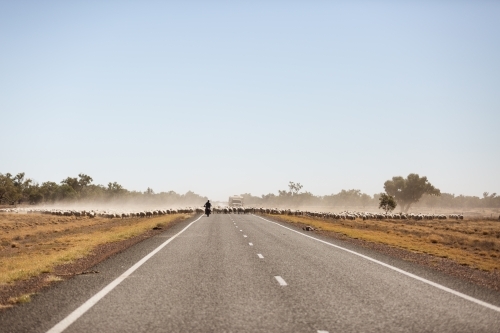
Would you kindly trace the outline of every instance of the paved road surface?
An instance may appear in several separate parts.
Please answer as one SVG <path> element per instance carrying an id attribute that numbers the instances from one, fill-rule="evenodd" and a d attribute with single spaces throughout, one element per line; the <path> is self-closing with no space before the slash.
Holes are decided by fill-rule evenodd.
<path id="1" fill-rule="evenodd" d="M 213 215 L 209 218 L 193 218 L 98 265 L 99 274 L 79 276 L 64 282 L 35 297 L 32 302 L 0 314 L 0 332 L 287 332 L 500 332 L 500 294 L 469 285 L 429 270 L 364 249 L 304 232 L 251 215 Z"/>

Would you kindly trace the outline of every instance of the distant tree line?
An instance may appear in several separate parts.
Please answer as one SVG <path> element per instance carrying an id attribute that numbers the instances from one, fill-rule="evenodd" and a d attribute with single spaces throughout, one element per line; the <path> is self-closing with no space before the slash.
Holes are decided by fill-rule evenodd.
<path id="1" fill-rule="evenodd" d="M 309 207 L 313 206 L 324 207 L 334 207 L 340 209 L 347 209 L 354 206 L 360 209 L 375 209 L 379 208 L 381 196 L 386 195 L 392 197 L 402 212 L 407 212 L 412 207 L 417 210 L 423 208 L 431 209 L 435 207 L 446 208 L 500 208 L 500 197 L 495 193 L 484 192 L 482 198 L 474 196 L 468 196 L 443 193 L 429 182 L 426 177 L 421 177 L 417 174 L 411 174 L 405 178 L 398 176 L 384 183 L 385 193 L 379 193 L 372 196 L 355 189 L 343 190 L 335 194 L 320 196 L 316 196 L 309 192 L 299 192 L 304 187 L 299 183 L 290 182 L 287 190 L 279 190 L 277 195 L 272 193 L 266 194 L 260 197 L 254 196 L 249 193 L 242 194 L 246 205 L 250 205 L 270 207 Z"/>
<path id="2" fill-rule="evenodd" d="M 39 184 L 30 179 L 25 177 L 25 173 L 19 173 L 15 176 L 9 173 L 3 174 L 0 173 L 0 204 L 5 205 L 28 204 L 47 204 L 59 202 L 75 202 L 80 201 L 101 203 L 132 200 L 138 202 L 146 202 L 152 204 L 160 204 L 181 205 L 207 201 L 207 198 L 190 191 L 185 194 L 179 194 L 173 191 L 156 193 L 149 187 L 145 192 L 131 191 L 127 190 L 121 185 L 116 182 L 109 182 L 107 186 L 101 185 L 93 184 L 93 179 L 88 175 L 81 173 L 76 177 L 67 177 L 58 183 L 49 181 Z"/>
<path id="3" fill-rule="evenodd" d="M 380 194 L 376 194 L 373 196 L 363 193 L 359 190 L 355 189 L 347 190 L 343 190 L 338 193 L 324 196 L 317 196 L 307 191 L 300 192 L 303 187 L 300 183 L 289 182 L 288 189 L 283 190 L 279 190 L 277 195 L 273 193 L 265 194 L 260 197 L 251 195 L 249 192 L 241 195 L 244 199 L 245 205 L 252 205 L 272 207 L 325 206 L 332 206 L 341 207 L 345 206 L 372 207 L 378 206 Z"/>
<path id="4" fill-rule="evenodd" d="M 488 192 L 484 192 L 482 197 L 474 196 L 470 196 L 458 195 L 447 193 L 441 193 L 441 195 L 437 197 L 424 194 L 419 203 L 415 204 L 415 208 L 419 208 L 423 207 L 430 208 L 438 207 L 445 208 L 500 208 L 500 197 L 495 193 L 489 194 Z"/>
<path id="5" fill-rule="evenodd" d="M 378 207 L 380 194 L 376 194 L 371 196 L 356 189 L 352 189 L 348 190 L 343 190 L 338 193 L 324 196 L 316 196 L 309 192 L 295 193 L 284 190 L 280 190 L 277 195 L 273 193 L 265 194 L 260 197 L 254 196 L 249 193 L 242 194 L 244 199 L 245 205 L 252 205 L 270 207 L 300 207 L 321 206 L 344 207 L 356 207 L 369 208 Z"/>
<path id="6" fill-rule="evenodd" d="M 271 193 L 260 196 L 254 196 L 249 193 L 242 194 L 246 206 L 279 207 L 330 207 L 343 210 L 353 207 L 357 209 L 378 209 L 381 201 L 381 196 L 385 194 L 392 197 L 401 211 L 406 212 L 412 207 L 417 210 L 424 208 L 428 209 L 437 208 L 463 209 L 474 208 L 500 208 L 500 197 L 495 193 L 484 192 L 482 197 L 458 195 L 443 193 L 430 184 L 426 177 L 421 177 L 417 174 L 411 174 L 405 178 L 398 176 L 384 183 L 385 193 L 379 193 L 372 196 L 362 192 L 358 189 L 342 190 L 335 194 L 320 196 L 315 195 L 307 191 L 302 191 L 303 187 L 300 183 L 289 182 L 288 189 L 279 190 L 277 194 Z M 80 201 L 101 203 L 119 201 L 132 201 L 140 203 L 144 202 L 150 204 L 189 205 L 206 201 L 207 197 L 201 196 L 190 191 L 185 194 L 179 194 L 173 191 L 156 193 L 150 188 L 143 192 L 129 191 L 116 182 L 109 182 L 107 186 L 93 184 L 93 179 L 88 175 L 81 173 L 76 177 L 67 177 L 58 183 L 50 181 L 39 184 L 30 179 L 25 177 L 25 173 L 19 173 L 15 175 L 8 173 L 0 174 L 0 204 L 4 205 L 27 204 L 48 204 L 58 202 L 75 202 Z"/>

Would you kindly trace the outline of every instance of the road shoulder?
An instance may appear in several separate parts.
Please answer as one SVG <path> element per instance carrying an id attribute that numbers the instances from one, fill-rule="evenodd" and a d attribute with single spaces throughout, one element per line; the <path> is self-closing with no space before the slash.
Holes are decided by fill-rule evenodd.
<path id="1" fill-rule="evenodd" d="M 8 329 L 4 332 L 40 332 L 40 323 L 48 323 L 47 330 L 63 316 L 82 303 L 162 243 L 200 216 L 194 215 L 187 219 L 173 223 L 162 229 L 152 230 L 126 240 L 101 246 L 89 256 L 70 264 L 57 267 L 56 272 L 61 273 L 62 281 L 45 282 L 42 277 L 35 278 L 20 289 L 12 292 L 27 292 L 31 294 L 30 302 L 17 304 L 13 307 L 5 308 L 0 313 L 0 327 Z M 41 278 L 41 282 L 35 280 Z"/>

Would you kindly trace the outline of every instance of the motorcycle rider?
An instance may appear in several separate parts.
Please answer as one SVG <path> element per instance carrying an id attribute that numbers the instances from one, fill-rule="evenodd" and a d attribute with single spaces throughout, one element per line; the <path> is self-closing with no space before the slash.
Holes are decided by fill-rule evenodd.
<path id="1" fill-rule="evenodd" d="M 205 212 L 207 215 L 208 218 L 209 214 L 209 213 L 211 209 L 211 204 L 209 200 L 205 203 L 204 208 L 205 206 Z"/>

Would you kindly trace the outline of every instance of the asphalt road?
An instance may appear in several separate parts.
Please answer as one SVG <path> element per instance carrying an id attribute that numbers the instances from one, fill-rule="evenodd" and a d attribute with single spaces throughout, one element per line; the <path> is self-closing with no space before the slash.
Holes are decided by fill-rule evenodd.
<path id="1" fill-rule="evenodd" d="M 324 238 L 251 215 L 213 215 L 208 217 L 193 218 L 133 247 L 97 266 L 98 274 L 79 276 L 61 283 L 34 297 L 32 302 L 0 313 L 0 332 L 253 332 L 500 332 L 500 294 L 465 283 L 424 268 L 334 240 Z"/>

